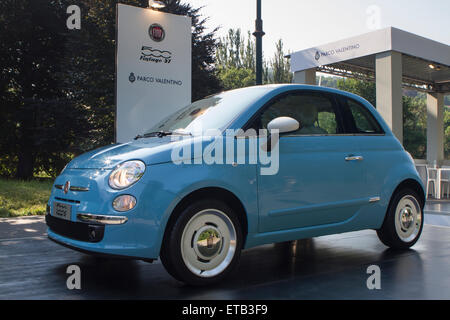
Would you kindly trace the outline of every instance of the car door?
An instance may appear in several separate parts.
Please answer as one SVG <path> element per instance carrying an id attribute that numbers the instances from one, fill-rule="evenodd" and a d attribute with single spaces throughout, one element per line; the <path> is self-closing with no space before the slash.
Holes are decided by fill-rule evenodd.
<path id="1" fill-rule="evenodd" d="M 365 190 L 370 197 L 375 200 L 380 200 L 380 197 L 383 193 L 382 188 L 392 167 L 393 159 L 396 159 L 401 151 L 395 137 L 386 135 L 381 126 L 369 110 L 372 107 L 365 104 L 352 98 L 343 96 L 338 97 L 339 102 L 344 121 L 344 125 L 348 134 L 352 134 L 358 137 L 358 141 L 361 151 L 361 155 L 364 159 L 363 166 L 363 171 L 367 182 Z"/>
<path id="2" fill-rule="evenodd" d="M 268 123 L 275 118 L 285 116 L 294 118 L 301 124 L 298 131 L 280 135 L 279 144 L 279 171 L 273 175 L 258 175 L 257 181 L 259 211 L 260 217 L 259 232 L 267 232 L 341 223 L 352 218 L 368 200 L 365 193 L 362 165 L 356 136 L 344 135 L 342 121 L 334 95 L 319 91 L 293 91 L 279 96 L 263 108 L 253 124 L 254 128 L 266 128 Z"/>

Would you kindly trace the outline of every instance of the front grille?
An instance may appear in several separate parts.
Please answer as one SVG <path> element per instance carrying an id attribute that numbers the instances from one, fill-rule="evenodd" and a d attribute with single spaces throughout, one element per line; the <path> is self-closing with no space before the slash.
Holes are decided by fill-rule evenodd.
<path id="1" fill-rule="evenodd" d="M 89 190 L 90 189 L 86 187 L 72 186 L 68 189 L 71 191 L 82 192 L 88 192 Z M 64 186 L 62 185 L 55 185 L 55 188 L 61 190 L 65 189 L 64 188 Z"/>
<path id="2" fill-rule="evenodd" d="M 46 223 L 50 230 L 62 236 L 75 240 L 95 243 L 99 242 L 103 239 L 105 226 L 101 225 L 90 224 L 79 222 L 74 222 L 57 218 L 50 215 L 46 215 Z"/>

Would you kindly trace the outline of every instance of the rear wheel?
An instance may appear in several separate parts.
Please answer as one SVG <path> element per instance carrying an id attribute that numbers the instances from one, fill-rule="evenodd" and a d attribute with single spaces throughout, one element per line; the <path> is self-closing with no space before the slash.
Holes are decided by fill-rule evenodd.
<path id="1" fill-rule="evenodd" d="M 167 271 L 178 280 L 193 285 L 206 285 L 220 281 L 235 269 L 239 260 L 242 243 L 242 231 L 236 214 L 226 205 L 220 201 L 214 200 L 203 200 L 195 203 L 184 209 L 173 224 L 167 230 L 161 252 L 161 260 Z"/>
<path id="2" fill-rule="evenodd" d="M 420 237 L 423 227 L 423 204 L 415 191 L 411 189 L 402 189 L 395 194 L 389 206 L 385 220 L 381 229 L 377 231 L 378 237 L 385 245 L 395 249 L 407 249 L 414 245 Z"/>

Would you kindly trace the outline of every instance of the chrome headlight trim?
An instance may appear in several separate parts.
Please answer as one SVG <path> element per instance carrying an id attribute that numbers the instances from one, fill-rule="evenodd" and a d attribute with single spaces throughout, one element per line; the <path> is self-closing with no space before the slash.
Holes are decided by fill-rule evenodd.
<path id="1" fill-rule="evenodd" d="M 115 168 L 109 175 L 109 186 L 113 189 L 118 190 L 122 190 L 127 188 L 139 181 L 144 174 L 146 169 L 145 163 L 139 160 L 131 160 L 122 163 Z"/>

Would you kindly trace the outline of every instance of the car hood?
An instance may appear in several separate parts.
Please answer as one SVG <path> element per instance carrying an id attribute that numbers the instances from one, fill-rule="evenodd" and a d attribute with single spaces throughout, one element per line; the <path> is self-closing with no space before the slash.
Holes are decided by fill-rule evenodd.
<path id="1" fill-rule="evenodd" d="M 73 159 L 67 166 L 68 169 L 111 169 L 123 161 L 132 160 L 139 160 L 143 161 L 148 165 L 167 162 L 171 162 L 171 154 L 172 148 L 176 145 L 192 144 L 198 138 L 184 137 L 177 141 L 175 141 L 169 136 L 160 138 L 159 137 L 145 138 L 121 144 L 115 144 L 107 146 L 87 152 Z"/>

